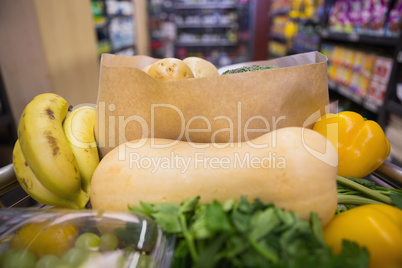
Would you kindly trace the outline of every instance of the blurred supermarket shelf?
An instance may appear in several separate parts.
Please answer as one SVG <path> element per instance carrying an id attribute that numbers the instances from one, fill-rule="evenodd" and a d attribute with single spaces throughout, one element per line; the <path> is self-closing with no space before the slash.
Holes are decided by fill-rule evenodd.
<path id="1" fill-rule="evenodd" d="M 402 93 L 398 94 L 397 86 L 402 83 L 402 40 L 400 20 L 402 1 L 392 1 L 388 3 L 380 1 L 373 6 L 365 5 L 363 1 L 354 1 L 330 0 L 307 2 L 296 5 L 294 1 L 282 0 L 271 1 L 269 16 L 270 25 L 267 49 L 269 58 L 275 58 L 308 51 L 320 51 L 328 57 L 328 78 L 336 82 L 329 82 L 331 103 L 337 101 L 339 110 L 350 110 L 358 112 L 367 118 L 377 121 L 385 131 L 390 121 L 390 113 L 402 117 Z M 402 141 L 394 141 L 395 146 L 402 146 Z M 375 11 L 381 8 L 385 13 Z"/>
<path id="2" fill-rule="evenodd" d="M 366 109 L 374 113 L 378 113 L 379 109 L 380 109 L 381 105 L 376 103 L 372 100 L 370 98 L 358 95 L 355 91 L 348 87 L 331 80 L 329 80 L 328 83 L 329 89 L 336 92 L 352 101 L 357 104 L 362 106 Z"/>
<path id="3" fill-rule="evenodd" d="M 378 36 L 372 35 L 368 35 L 352 33 L 351 34 L 343 33 L 331 32 L 326 29 L 321 30 L 321 35 L 322 39 L 327 40 L 347 42 L 360 43 L 385 46 L 394 47 L 398 44 L 398 38 L 396 37 Z"/>
<path id="4" fill-rule="evenodd" d="M 177 29 L 178 28 L 189 29 L 208 28 L 237 28 L 238 26 L 237 24 L 229 23 L 225 23 L 211 24 L 207 23 L 203 24 L 186 24 L 182 23 L 184 24 L 176 24 Z"/>
<path id="5" fill-rule="evenodd" d="M 136 31 L 136 25 L 134 13 L 134 6 L 131 1 L 101 0 L 92 0 L 91 3 L 93 19 L 98 41 L 98 54 L 108 53 L 131 56 L 135 55 L 136 49 L 135 37 Z"/>
<path id="6" fill-rule="evenodd" d="M 237 3 L 232 1 L 227 1 L 229 2 L 221 2 L 195 3 L 175 3 L 174 8 L 174 9 L 178 10 L 187 9 L 224 9 L 237 8 Z"/>
<path id="7" fill-rule="evenodd" d="M 212 47 L 231 46 L 235 46 L 239 43 L 235 42 L 232 42 L 223 40 L 221 41 L 217 41 L 209 42 L 203 41 L 195 42 L 197 41 L 185 42 L 177 42 L 176 44 L 177 46 L 196 47 Z"/>

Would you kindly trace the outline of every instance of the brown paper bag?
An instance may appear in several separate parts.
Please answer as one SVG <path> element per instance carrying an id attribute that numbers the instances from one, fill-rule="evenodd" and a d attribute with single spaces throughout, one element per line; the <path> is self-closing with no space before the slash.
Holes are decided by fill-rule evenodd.
<path id="1" fill-rule="evenodd" d="M 229 66 L 219 69 L 221 71 L 251 64 L 278 66 L 278 69 L 244 73 L 166 82 L 159 81 L 147 75 L 140 69 L 157 60 L 146 56 L 135 56 L 131 57 L 103 54 L 101 62 L 95 133 L 101 156 L 122 143 L 140 138 L 154 137 L 205 143 L 225 143 L 250 140 L 278 128 L 289 126 L 302 126 L 309 127 L 323 112 L 328 103 L 327 57 L 317 52 L 310 52 L 267 61 L 251 62 Z"/>

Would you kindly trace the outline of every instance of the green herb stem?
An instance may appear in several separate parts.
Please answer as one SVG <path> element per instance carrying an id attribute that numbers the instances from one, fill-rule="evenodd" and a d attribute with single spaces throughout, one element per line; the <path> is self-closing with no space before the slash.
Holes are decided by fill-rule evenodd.
<path id="1" fill-rule="evenodd" d="M 196 263 L 198 260 L 198 255 L 195 246 L 194 241 L 187 227 L 186 218 L 184 214 L 180 214 L 179 216 L 180 222 L 182 228 L 182 232 L 184 237 L 187 242 L 187 243 L 192 260 Z"/>
<path id="2" fill-rule="evenodd" d="M 338 190 L 338 196 L 339 194 L 346 195 L 359 195 L 361 192 L 353 190 L 348 190 L 344 189 L 342 190 Z"/>
<path id="3" fill-rule="evenodd" d="M 378 189 L 377 192 L 382 194 L 388 196 L 391 194 L 389 193 L 393 193 L 392 192 L 385 190 Z"/>
<path id="4" fill-rule="evenodd" d="M 337 179 L 338 183 L 345 185 L 350 188 L 357 190 L 365 194 L 366 195 L 371 197 L 382 203 L 391 204 L 392 204 L 391 198 L 374 190 L 370 189 L 366 187 L 341 176 L 337 176 Z M 338 195 L 339 199 L 340 195 Z"/>
<path id="5" fill-rule="evenodd" d="M 356 205 L 375 204 L 383 204 L 383 202 L 380 202 L 372 199 L 359 196 L 355 195 L 338 195 L 338 203 L 341 204 L 351 204 Z"/>
<path id="6" fill-rule="evenodd" d="M 376 186 L 376 190 L 381 193 L 388 195 L 391 193 L 395 193 L 402 194 L 402 189 L 396 189 L 379 186 Z"/>
<path id="7" fill-rule="evenodd" d="M 252 247 L 260 254 L 265 258 L 268 260 L 269 260 L 274 264 L 278 262 L 277 256 L 268 251 L 264 250 L 261 246 L 259 246 L 257 242 L 252 239 L 248 239 L 249 242 Z"/>

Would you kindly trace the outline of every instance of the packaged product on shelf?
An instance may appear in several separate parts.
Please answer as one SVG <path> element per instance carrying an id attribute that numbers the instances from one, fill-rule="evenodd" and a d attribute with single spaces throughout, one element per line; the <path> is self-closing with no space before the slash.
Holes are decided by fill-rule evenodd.
<path id="1" fill-rule="evenodd" d="M 318 10 L 321 6 L 322 2 L 318 1 L 305 0 L 304 3 L 305 3 L 304 8 L 304 18 L 309 19 L 318 18 Z"/>
<path id="2" fill-rule="evenodd" d="M 348 16 L 350 24 L 349 26 L 352 27 L 348 30 L 345 31 L 347 32 L 360 33 L 361 16 L 362 2 L 361 0 L 351 0 L 350 2 L 349 0 L 349 5 Z"/>
<path id="3" fill-rule="evenodd" d="M 106 1 L 108 2 L 106 6 L 107 10 L 107 13 L 110 15 L 115 15 L 119 14 L 124 15 L 132 15 L 134 11 L 133 10 L 134 5 L 131 3 L 127 1 Z"/>
<path id="4" fill-rule="evenodd" d="M 285 27 L 286 23 L 288 20 L 287 16 L 278 16 L 274 17 L 270 31 L 274 34 L 281 37 L 284 37 Z"/>
<path id="5" fill-rule="evenodd" d="M 350 85 L 353 73 L 352 69 L 348 67 L 345 67 L 344 70 L 344 78 L 343 83 L 344 85 L 349 87 Z"/>
<path id="6" fill-rule="evenodd" d="M 289 17 L 297 19 L 297 18 L 306 19 L 318 19 L 322 12 L 323 6 L 323 1 L 321 0 L 317 1 L 307 0 L 295 0 L 293 1 L 292 2 L 291 10 L 289 13 Z"/>
<path id="7" fill-rule="evenodd" d="M 359 33 L 362 34 L 369 34 L 370 24 L 371 15 L 372 9 L 372 0 L 362 0 L 362 3 L 360 13 L 360 26 Z"/>
<path id="8" fill-rule="evenodd" d="M 328 56 L 329 60 L 328 63 L 328 74 L 329 80 L 343 86 L 342 89 L 345 94 L 349 94 L 349 90 L 356 98 L 365 97 L 369 90 L 375 66 L 377 66 L 378 75 L 376 75 L 377 82 L 380 76 L 381 83 L 386 82 L 386 76 L 390 76 L 386 70 L 390 71 L 390 67 L 392 67 L 392 60 L 385 58 L 378 57 L 372 54 L 365 53 L 365 52 L 340 46 L 335 46 L 326 44 L 322 44 L 323 54 Z M 380 89 L 381 87 L 374 84 L 375 87 Z M 377 106 L 378 101 L 374 102 Z M 376 93 L 376 97 L 380 93 Z"/>
<path id="9" fill-rule="evenodd" d="M 353 67 L 355 63 L 355 52 L 356 54 L 355 50 L 349 49 L 345 49 L 345 56 L 344 65 L 349 68 L 353 68 Z"/>
<path id="10" fill-rule="evenodd" d="M 388 9 L 389 0 L 372 0 L 372 7 L 370 27 L 369 33 L 373 35 L 384 35 L 385 33 L 385 26 L 387 9 Z"/>
<path id="11" fill-rule="evenodd" d="M 328 76 L 331 81 L 335 81 L 338 65 L 334 64 L 331 64 L 329 67 L 328 72 Z"/>
<path id="12" fill-rule="evenodd" d="M 289 42 L 295 37 L 298 32 L 298 28 L 299 28 L 297 23 L 291 20 L 287 20 L 285 24 L 284 31 L 284 35 L 285 39 Z"/>
<path id="13" fill-rule="evenodd" d="M 334 48 L 334 46 L 330 44 L 325 44 L 325 43 L 321 45 L 321 53 L 325 55 L 328 59 L 329 60 L 328 64 L 331 64 L 332 63 L 332 59 L 335 46 Z"/>
<path id="14" fill-rule="evenodd" d="M 376 58 L 373 70 L 373 74 L 372 79 L 379 82 L 384 84 L 387 85 L 389 80 L 392 69 L 392 65 L 393 63 L 392 59 L 383 57 L 376 57 Z"/>
<path id="15" fill-rule="evenodd" d="M 104 8 L 104 4 L 101 2 L 95 1 L 97 2 L 92 1 L 91 3 L 91 7 L 93 19 L 94 23 L 96 28 L 100 28 L 107 24 L 107 19 L 104 13 L 103 12 Z"/>
<path id="16" fill-rule="evenodd" d="M 341 65 L 337 65 L 336 68 L 335 70 L 334 68 L 334 80 L 338 83 L 343 85 L 349 87 L 352 77 L 353 72 L 352 71 L 351 69 Z"/>
<path id="17" fill-rule="evenodd" d="M 284 56 L 286 55 L 287 49 L 285 44 L 278 42 L 274 41 L 270 41 L 268 45 L 268 49 L 271 56 L 271 57 Z"/>
<path id="18" fill-rule="evenodd" d="M 372 76 L 369 88 L 366 97 L 368 102 L 371 102 L 378 106 L 382 105 L 384 100 L 385 94 L 388 84 L 390 76 L 392 69 L 392 65 L 393 61 L 389 58 L 381 57 L 377 56 L 373 67 Z"/>
<path id="19" fill-rule="evenodd" d="M 302 0 L 293 0 L 291 5 L 291 9 L 289 13 L 289 16 L 292 18 L 299 18 L 301 16 L 300 14 L 302 2 Z"/>
<path id="20" fill-rule="evenodd" d="M 103 16 L 103 10 L 104 6 L 102 2 L 98 2 L 92 1 L 91 3 L 91 7 L 92 15 L 96 17 L 101 16 Z"/>
<path id="21" fill-rule="evenodd" d="M 359 85 L 357 91 L 358 94 L 363 97 L 364 96 L 367 94 L 371 80 L 371 77 L 368 77 L 362 74 L 360 74 L 360 78 Z"/>
<path id="22" fill-rule="evenodd" d="M 333 54 L 332 60 L 334 64 L 343 65 L 344 65 L 346 56 L 346 49 L 340 46 L 335 46 L 335 48 Z"/>
<path id="23" fill-rule="evenodd" d="M 328 22 L 330 31 L 351 34 L 362 34 L 382 36 L 399 36 L 401 24 L 402 0 L 396 0 L 391 10 L 389 10 L 389 6 L 392 0 L 337 0 L 333 2 L 329 12 L 329 18 Z M 389 17 L 387 15 L 389 11 Z"/>
<path id="24" fill-rule="evenodd" d="M 224 25 L 227 24 L 231 24 L 236 23 L 237 19 L 237 14 L 235 13 L 229 13 L 227 14 L 226 14 L 218 16 L 218 21 L 216 22 Z"/>
<path id="25" fill-rule="evenodd" d="M 335 2 L 330 11 L 329 18 L 329 27 L 331 31 L 338 32 L 345 32 L 345 29 L 350 29 L 350 28 L 346 26 L 350 24 L 348 16 L 348 10 L 349 8 L 348 1 L 344 0 L 339 0 Z"/>
<path id="26" fill-rule="evenodd" d="M 237 39 L 237 35 L 235 30 L 228 30 L 226 33 L 226 38 L 229 42 L 234 43 L 238 41 Z"/>
<path id="27" fill-rule="evenodd" d="M 288 13 L 291 7 L 291 3 L 295 1 L 287 0 L 275 0 L 277 1 L 272 1 L 271 8 L 270 6 L 271 11 L 273 14 L 284 13 Z"/>
<path id="28" fill-rule="evenodd" d="M 333 45 L 323 43 L 321 46 L 321 53 L 325 55 L 328 58 L 327 67 L 329 79 L 331 79 L 332 74 L 333 70 L 332 72 L 333 65 L 332 60 L 333 55 L 334 47 Z"/>
<path id="29" fill-rule="evenodd" d="M 110 37 L 112 41 L 112 45 L 113 49 L 117 50 L 122 48 L 123 47 L 130 46 L 134 45 L 134 35 L 133 30 L 134 26 L 134 22 L 132 18 L 123 18 L 117 17 L 112 19 L 109 26 L 110 36 Z"/>
<path id="30" fill-rule="evenodd" d="M 359 91 L 358 86 L 359 88 L 360 76 L 362 75 L 357 72 L 353 72 L 350 83 L 349 87 L 351 91 L 358 93 Z"/>
<path id="31" fill-rule="evenodd" d="M 109 40 L 100 40 L 97 45 L 97 51 L 100 56 L 103 53 L 110 53 L 111 49 L 111 45 Z"/>
<path id="32" fill-rule="evenodd" d="M 305 24 L 299 24 L 297 28 L 297 33 L 293 39 L 293 44 L 295 52 L 314 51 L 319 49 L 320 39 L 319 34 L 317 31 L 316 27 L 313 25 L 308 24 L 304 25 Z"/>
<path id="33" fill-rule="evenodd" d="M 215 25 L 219 23 L 220 16 L 218 14 L 214 13 L 215 14 L 208 14 L 204 15 L 201 19 L 202 24 L 207 25 Z"/>
<path id="34" fill-rule="evenodd" d="M 361 73 L 355 72 L 353 72 L 353 73 L 350 85 L 351 90 L 357 95 L 361 97 L 364 97 L 366 94 L 369 88 L 370 82 L 370 78 L 366 76 Z"/>
<path id="35" fill-rule="evenodd" d="M 360 51 L 355 51 L 354 58 L 353 67 L 353 71 L 357 72 L 361 72 L 363 69 L 364 53 Z"/>
<path id="36" fill-rule="evenodd" d="M 401 32 L 401 28 L 402 6 L 402 0 L 400 0 L 395 2 L 389 13 L 389 15 L 387 19 L 386 26 L 385 34 L 386 36 L 397 37 L 399 36 Z"/>
<path id="37" fill-rule="evenodd" d="M 364 58 L 363 63 L 362 73 L 368 77 L 371 77 L 372 75 L 373 70 L 376 59 L 376 56 L 372 54 L 365 54 Z"/>
<path id="38" fill-rule="evenodd" d="M 384 100 L 385 94 L 387 87 L 387 85 L 380 82 L 372 79 L 370 84 L 368 92 L 366 96 L 367 101 L 370 101 L 374 103 L 378 106 L 380 106 L 382 105 Z"/>

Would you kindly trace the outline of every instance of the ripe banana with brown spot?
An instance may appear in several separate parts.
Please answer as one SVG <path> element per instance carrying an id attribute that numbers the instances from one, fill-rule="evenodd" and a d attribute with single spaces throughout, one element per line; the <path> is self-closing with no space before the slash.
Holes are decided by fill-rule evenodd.
<path id="1" fill-rule="evenodd" d="M 68 111 L 68 104 L 66 100 L 57 94 L 51 93 L 45 93 L 36 96 L 25 108 L 21 116 L 18 127 L 18 136 L 21 149 L 26 161 L 34 174 L 43 186 L 51 192 L 62 198 L 70 200 L 79 200 L 85 193 L 81 188 L 81 178 L 77 162 L 64 133 L 62 124 Z"/>
<path id="2" fill-rule="evenodd" d="M 81 177 L 81 187 L 85 192 L 89 193 L 92 176 L 99 163 L 99 156 L 96 142 L 95 141 L 94 131 L 96 111 L 94 107 L 84 105 L 70 112 L 66 117 L 63 124 L 64 132 L 74 155 L 77 161 Z"/>
<path id="3" fill-rule="evenodd" d="M 39 202 L 46 205 L 69 208 L 76 208 L 76 209 L 84 207 L 88 200 L 88 195 L 82 195 L 76 200 L 69 200 L 62 198 L 50 191 L 45 187 L 41 183 L 36 177 L 30 168 L 24 157 L 18 140 L 17 140 L 14 147 L 13 152 L 13 164 L 17 179 L 24 191 L 34 199 Z"/>

